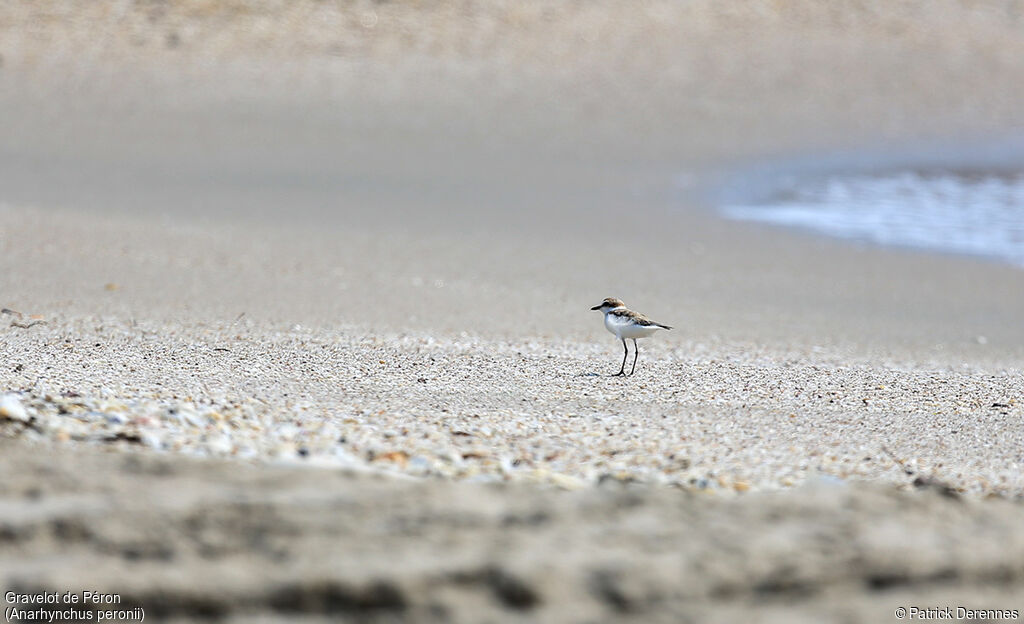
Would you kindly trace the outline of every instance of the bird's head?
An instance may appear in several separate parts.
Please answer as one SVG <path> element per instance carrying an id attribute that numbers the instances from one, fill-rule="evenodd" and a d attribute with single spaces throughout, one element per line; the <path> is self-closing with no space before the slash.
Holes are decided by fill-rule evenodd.
<path id="1" fill-rule="evenodd" d="M 591 310 L 606 312 L 616 308 L 625 307 L 624 302 L 619 299 L 612 297 L 604 299 L 602 303 L 591 308 Z"/>

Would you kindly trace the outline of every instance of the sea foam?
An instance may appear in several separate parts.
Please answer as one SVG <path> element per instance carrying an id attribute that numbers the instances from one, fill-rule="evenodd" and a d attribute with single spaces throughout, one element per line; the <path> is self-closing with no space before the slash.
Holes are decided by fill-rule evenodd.
<path id="1" fill-rule="evenodd" d="M 987 257 L 1024 267 L 1024 172 L 995 172 L 960 170 L 920 170 L 906 169 L 883 173 L 830 174 L 811 178 L 788 178 L 783 184 L 756 201 L 725 204 L 720 209 L 729 218 L 804 228 L 836 237 L 882 244 Z"/>

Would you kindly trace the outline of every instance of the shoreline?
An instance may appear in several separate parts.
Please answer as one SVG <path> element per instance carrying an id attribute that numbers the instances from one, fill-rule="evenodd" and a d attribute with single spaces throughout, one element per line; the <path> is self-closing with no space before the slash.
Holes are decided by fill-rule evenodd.
<path id="1" fill-rule="evenodd" d="M 993 212 L 1014 190 L 1003 187 L 1003 196 L 992 196 L 992 189 L 978 189 L 978 178 L 1017 185 L 1024 173 L 1013 165 L 1024 152 L 1023 135 L 969 139 L 937 139 L 909 145 L 864 147 L 815 153 L 797 153 L 753 160 L 722 169 L 700 184 L 694 183 L 696 176 L 684 176 L 683 192 L 721 218 L 734 222 L 759 223 L 770 230 L 781 228 L 850 245 L 928 253 L 992 262 L 1023 269 L 1022 252 L 1001 238 L 989 239 L 985 246 L 975 241 L 987 224 L 978 222 L 979 215 L 949 214 L 954 202 L 943 196 L 956 193 L 958 201 L 971 203 L 970 211 L 988 215 L 988 229 L 997 232 L 1009 231 L 1011 240 L 1021 227 L 1013 222 L 1013 214 Z M 893 175 L 919 177 L 894 188 Z M 890 195 L 870 184 L 887 178 Z M 884 203 L 885 209 L 873 214 L 865 203 Z M 939 189 L 928 182 L 937 176 L 946 184 Z M 923 203 L 927 203 L 924 214 L 913 214 Z M 857 210 L 842 207 L 851 202 L 860 206 Z M 857 192 L 874 194 L 864 198 L 850 194 Z M 831 190 L 833 184 L 844 184 L 838 191 Z M 830 188 L 825 195 L 826 180 Z"/>

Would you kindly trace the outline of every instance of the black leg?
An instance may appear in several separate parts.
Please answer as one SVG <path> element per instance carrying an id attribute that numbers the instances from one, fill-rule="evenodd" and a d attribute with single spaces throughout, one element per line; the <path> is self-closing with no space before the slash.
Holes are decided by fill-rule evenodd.
<path id="1" fill-rule="evenodd" d="M 621 339 L 624 347 L 624 356 L 621 367 L 620 366 L 620 371 L 612 376 L 625 376 L 624 368 L 628 355 L 628 348 L 625 339 Z"/>
<path id="2" fill-rule="evenodd" d="M 638 345 L 635 338 L 633 339 L 634 347 L 634 360 L 630 374 L 631 376 L 635 371 L 637 360 L 639 351 L 638 350 Z"/>

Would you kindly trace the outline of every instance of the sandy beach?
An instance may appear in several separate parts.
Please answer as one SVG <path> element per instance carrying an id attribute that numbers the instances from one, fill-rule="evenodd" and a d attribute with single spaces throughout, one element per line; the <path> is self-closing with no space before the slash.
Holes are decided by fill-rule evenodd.
<path id="1" fill-rule="evenodd" d="M 410 3 L 190 2 L 15 3 L 0 9 L 0 114 L 0 182 L 0 589 L 24 592 L 107 590 L 160 621 L 687 621 L 891 621 L 900 605 L 1024 610 L 1024 454 L 1024 270 L 990 261 L 840 241 L 718 217 L 703 190 L 749 164 L 871 150 L 883 157 L 965 153 L 1024 130 L 1016 85 L 1024 83 L 1023 7 L 969 2 L 680 4 Z M 675 329 L 643 342 L 635 376 L 616 379 L 622 348 L 588 308 L 613 295 Z"/>

